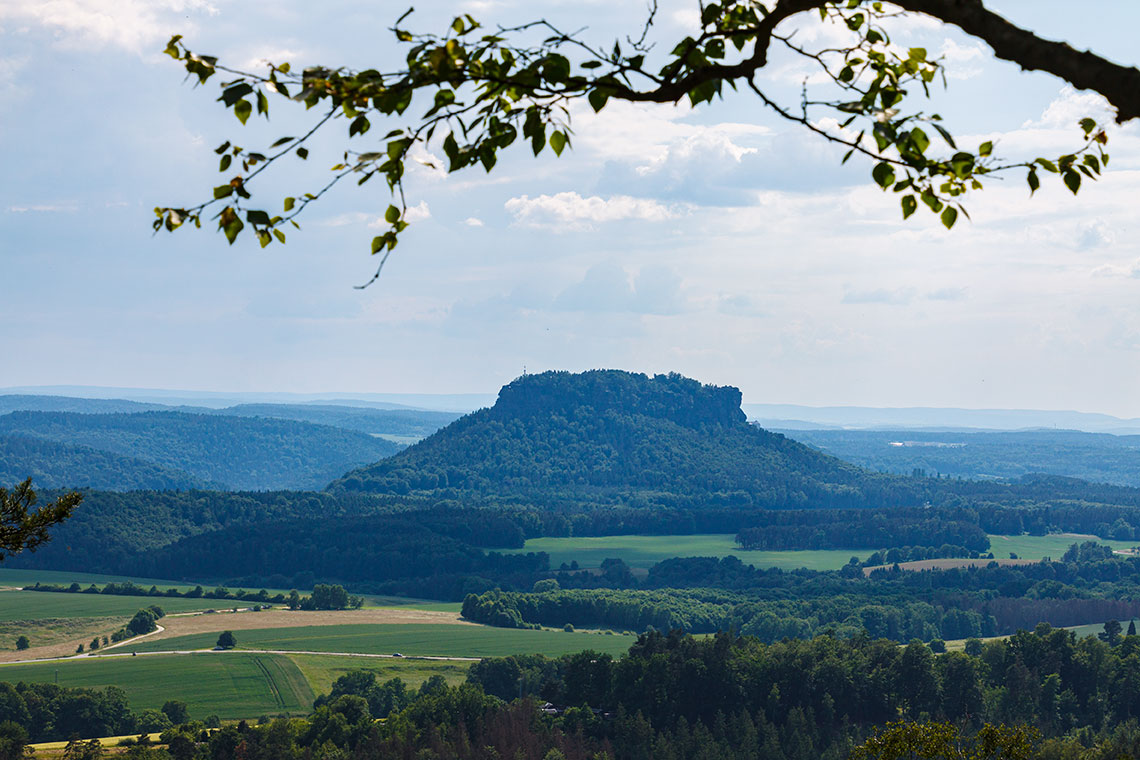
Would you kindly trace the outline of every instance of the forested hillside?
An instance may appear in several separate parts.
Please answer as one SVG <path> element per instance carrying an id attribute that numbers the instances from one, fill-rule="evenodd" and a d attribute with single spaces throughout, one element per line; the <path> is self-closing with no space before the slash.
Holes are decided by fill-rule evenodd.
<path id="1" fill-rule="evenodd" d="M 919 495 L 902 480 L 872 474 L 779 435 L 748 424 L 740 407 L 740 393 L 736 388 L 707 386 L 678 375 L 647 376 L 616 371 L 593 371 L 580 374 L 553 372 L 523 377 L 502 388 L 496 406 L 466 416 L 392 458 L 352 472 L 332 485 L 334 491 L 402 495 L 434 494 L 444 498 L 467 494 L 543 504 L 632 503 L 674 507 L 716 505 L 759 508 L 890 505 L 919 502 Z"/>
<path id="2" fill-rule="evenodd" d="M 37 486 L 43 488 L 91 488 L 111 491 L 204 488 L 212 485 L 203 479 L 182 471 L 163 467 L 152 462 L 86 447 L 66 444 L 19 434 L 0 435 L 0 483 L 11 485 L 31 477 Z"/>
<path id="3" fill-rule="evenodd" d="M 827 453 L 869 469 L 888 473 L 909 474 L 916 470 L 970 479 L 999 478 L 1015 479 L 1030 473 L 1042 473 L 1135 487 L 1140 486 L 1140 435 L 1123 436 L 1072 431 L 954 432 L 822 430 L 788 430 L 787 435 Z"/>
<path id="4" fill-rule="evenodd" d="M 36 412 L 22 411 L 0 416 L 0 434 L 16 434 L 73 445 L 79 445 L 145 461 L 163 468 L 181 470 L 207 483 L 234 490 L 304 489 L 319 488 L 352 467 L 386 457 L 398 450 L 395 444 L 358 432 L 297 421 L 172 412 L 84 414 L 64 412 Z M 81 470 L 62 478 L 68 486 L 81 485 L 91 478 Z"/>

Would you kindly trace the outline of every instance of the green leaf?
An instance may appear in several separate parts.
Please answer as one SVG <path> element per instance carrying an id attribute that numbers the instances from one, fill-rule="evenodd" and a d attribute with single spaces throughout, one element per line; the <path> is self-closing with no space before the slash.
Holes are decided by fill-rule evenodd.
<path id="1" fill-rule="evenodd" d="M 294 137 L 282 137 L 274 142 L 270 147 L 275 148 L 285 144 L 295 139 Z"/>
<path id="2" fill-rule="evenodd" d="M 920 61 L 925 61 L 927 57 L 927 49 L 920 47 L 909 48 L 908 56 L 911 60 Z"/>
<path id="3" fill-rule="evenodd" d="M 400 209 L 393 205 L 390 205 L 387 209 L 384 216 L 386 222 L 390 224 L 394 224 L 400 220 L 401 214 Z"/>
<path id="4" fill-rule="evenodd" d="M 266 226 L 270 225 L 270 218 L 267 212 L 263 210 L 251 210 L 247 212 L 247 221 L 251 224 Z"/>
<path id="5" fill-rule="evenodd" d="M 279 242 L 283 244 L 286 242 L 286 235 L 281 231 L 275 228 L 272 232 Z"/>
<path id="6" fill-rule="evenodd" d="M 913 194 L 909 194 L 902 197 L 901 204 L 904 220 L 914 214 L 917 208 L 917 201 Z"/>
<path id="7" fill-rule="evenodd" d="M 601 67 L 602 63 L 600 61 L 592 60 L 591 61 L 587 61 L 580 64 L 580 67 L 584 69 L 595 69 Z"/>
<path id="8" fill-rule="evenodd" d="M 1063 182 L 1074 195 L 1078 193 L 1081 182 L 1081 176 L 1076 170 L 1068 169 L 1063 175 Z"/>
<path id="9" fill-rule="evenodd" d="M 304 160 L 307 159 L 309 152 L 307 148 L 302 147 L 298 147 L 296 151 L 297 156 Z"/>
<path id="10" fill-rule="evenodd" d="M 284 211 L 290 211 L 294 208 L 295 204 L 295 197 L 286 197 L 284 200 Z"/>
<path id="11" fill-rule="evenodd" d="M 978 152 L 979 156 L 988 156 L 992 155 L 993 145 L 992 141 L 988 141 L 981 144 Z"/>
<path id="12" fill-rule="evenodd" d="M 1031 191 L 1031 196 L 1040 186 L 1040 181 L 1035 169 L 1030 169 L 1027 176 L 1027 182 Z"/>
<path id="13" fill-rule="evenodd" d="M 885 190 L 895 183 L 895 173 L 893 168 L 888 162 L 880 162 L 873 168 L 872 177 L 877 184 Z"/>
<path id="14" fill-rule="evenodd" d="M 940 217 L 942 224 L 948 229 L 952 228 L 957 220 L 958 214 L 957 209 L 952 206 L 946 206 Z"/>
<path id="15" fill-rule="evenodd" d="M 222 94 L 219 100 L 223 101 L 227 108 L 232 107 L 245 96 L 253 92 L 253 87 L 247 83 L 242 82 L 225 89 Z"/>
<path id="16" fill-rule="evenodd" d="M 231 221 L 223 226 L 224 233 L 230 245 L 232 245 L 241 231 L 245 226 L 235 214 Z"/>
<path id="17" fill-rule="evenodd" d="M 600 89 L 594 89 L 587 96 L 589 104 L 595 112 L 598 112 L 604 108 L 610 96 Z"/>
<path id="18" fill-rule="evenodd" d="M 1097 126 L 1097 121 L 1087 117 L 1080 120 L 1079 124 L 1086 135 L 1090 134 Z"/>
<path id="19" fill-rule="evenodd" d="M 233 193 L 234 187 L 230 184 L 227 184 L 218 186 L 213 189 L 213 195 L 214 199 L 219 199 L 227 197 Z"/>
<path id="20" fill-rule="evenodd" d="M 219 166 L 219 172 L 223 172 L 228 169 L 232 162 L 232 156 L 228 154 L 222 156 Z"/>
<path id="21" fill-rule="evenodd" d="M 910 131 L 910 139 L 918 153 L 925 153 L 926 149 L 929 147 L 930 141 L 927 135 L 920 129 L 916 127 Z"/>
<path id="22" fill-rule="evenodd" d="M 940 125 L 932 122 L 931 124 L 940 134 L 950 147 L 956 149 L 957 147 L 952 137 L 948 131 Z"/>
<path id="23" fill-rule="evenodd" d="M 348 130 L 350 138 L 358 134 L 364 134 L 370 127 L 370 122 L 364 115 L 360 115 L 353 120 L 350 125 Z"/>
<path id="24" fill-rule="evenodd" d="M 1044 158 L 1037 158 L 1035 162 L 1048 171 L 1052 173 L 1058 173 L 1058 168 L 1053 162 L 1048 160 Z"/>
<path id="25" fill-rule="evenodd" d="M 549 140 L 551 147 L 557 156 L 559 157 L 568 143 L 568 137 L 561 131 L 554 131 L 550 136 Z"/>
<path id="26" fill-rule="evenodd" d="M 268 119 L 269 108 L 267 99 L 264 93 L 260 89 L 257 92 L 257 109 L 259 114 L 264 114 Z"/>
<path id="27" fill-rule="evenodd" d="M 233 106 L 234 114 L 244 126 L 252 112 L 252 106 L 247 100 L 240 100 Z"/>
<path id="28" fill-rule="evenodd" d="M 386 241 L 386 235 L 384 236 L 380 236 L 374 237 L 371 243 L 371 253 L 375 254 L 381 250 L 384 246 Z"/>

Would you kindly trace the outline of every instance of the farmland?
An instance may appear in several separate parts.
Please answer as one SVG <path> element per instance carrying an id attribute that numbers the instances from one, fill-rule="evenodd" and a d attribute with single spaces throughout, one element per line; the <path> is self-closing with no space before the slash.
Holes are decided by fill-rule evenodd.
<path id="1" fill-rule="evenodd" d="M 138 609 L 152 605 L 158 605 L 167 613 L 184 612 L 247 604 L 230 600 L 195 599 L 122 596 L 117 595 L 56 593 L 4 590 L 0 590 L 0 621 L 29 620 L 48 618 L 131 617 Z"/>
<path id="2" fill-rule="evenodd" d="M 293 661 L 302 672 L 315 694 L 329 693 L 334 680 L 349 672 L 357 670 L 367 670 L 375 673 L 378 681 L 385 681 L 392 678 L 399 678 L 412 688 L 416 688 L 430 677 L 440 675 L 452 686 L 464 681 L 471 663 L 466 661 L 351 657 L 332 655 L 291 654 L 284 656 Z"/>
<path id="3" fill-rule="evenodd" d="M 872 553 L 865 549 L 804 550 L 800 551 L 753 551 L 740 549 L 731 533 L 666 536 L 627 535 L 594 537 L 553 537 L 530 539 L 519 552 L 548 552 L 553 569 L 576 560 L 581 568 L 597 568 L 605 558 L 619 558 L 632 568 L 644 570 L 661 561 L 672 557 L 707 556 L 722 557 L 731 555 L 760 568 L 834 570 L 844 566 L 853 555 L 863 560 Z M 1075 542 L 1094 540 L 1120 550 L 1129 549 L 1136 541 L 1113 541 L 1080 534 L 1053 534 L 1044 536 L 990 536 L 991 550 L 998 559 L 1008 558 L 1011 552 L 1023 559 L 1039 560 L 1047 556 L 1059 560 L 1069 546 Z"/>
<path id="4" fill-rule="evenodd" d="M 623 654 L 636 639 L 628 635 L 605 635 L 543 630 L 518 630 L 469 625 L 453 626 L 423 623 L 387 625 L 354 624 L 245 630 L 236 633 L 239 648 L 315 652 L 374 654 L 400 653 L 405 655 L 471 658 L 504 656 L 512 654 L 544 654 L 552 656 L 589 649 L 615 655 Z M 117 652 L 150 652 L 191 650 L 213 647 L 218 634 L 204 632 L 195 635 L 150 639 L 114 651 Z"/>
<path id="5" fill-rule="evenodd" d="M 597 568 L 606 558 L 619 558 L 632 568 L 646 569 L 665 559 L 681 556 L 736 556 L 744 562 L 759 567 L 779 567 L 785 569 L 807 568 L 817 570 L 838 570 L 854 556 L 864 559 L 872 553 L 867 550 L 749 551 L 738 548 L 733 534 L 699 534 L 663 536 L 627 535 L 595 537 L 553 537 L 530 539 L 517 552 L 547 552 L 550 556 L 551 567 L 556 568 L 562 564 L 577 561 L 582 568 Z"/>
<path id="6" fill-rule="evenodd" d="M 284 712 L 303 713 L 309 709 L 314 696 L 300 669 L 286 657 L 270 655 L 232 653 L 224 656 L 192 655 L 110 658 L 84 658 L 68 661 L 0 666 L 0 681 L 58 682 L 62 686 L 96 688 L 114 685 L 125 690 L 132 710 L 158 709 L 168 700 L 175 699 L 187 702 L 193 717 L 202 718 L 214 714 L 224 719 L 249 718 L 265 713 L 274 714 Z"/>

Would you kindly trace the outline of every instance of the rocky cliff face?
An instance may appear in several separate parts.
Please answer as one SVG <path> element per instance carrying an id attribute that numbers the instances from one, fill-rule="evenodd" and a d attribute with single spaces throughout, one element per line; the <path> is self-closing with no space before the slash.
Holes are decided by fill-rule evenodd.
<path id="1" fill-rule="evenodd" d="M 613 410 L 627 414 L 667 420 L 686 427 L 697 428 L 711 425 L 732 426 L 744 423 L 747 419 L 741 408 L 741 393 L 736 387 L 705 385 L 675 373 L 651 376 L 614 370 L 595 370 L 582 373 L 552 372 L 522 376 L 502 388 L 493 410 L 497 416 L 523 417 L 554 414 L 567 415 L 585 408 L 600 413 Z"/>

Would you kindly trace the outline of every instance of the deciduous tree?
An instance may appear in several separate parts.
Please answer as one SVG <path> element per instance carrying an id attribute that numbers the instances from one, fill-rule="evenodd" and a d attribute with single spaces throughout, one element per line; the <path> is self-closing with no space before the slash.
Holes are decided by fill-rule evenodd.
<path id="1" fill-rule="evenodd" d="M 406 50 L 405 64 L 393 72 L 315 64 L 299 70 L 281 61 L 261 73 L 238 70 L 190 49 L 179 35 L 165 49 L 199 85 L 221 74 L 221 103 L 244 124 L 255 112 L 268 118 L 271 99 L 315 111 L 310 128 L 298 135 L 285 135 L 266 148 L 248 149 L 227 141 L 216 149 L 224 181 L 197 205 L 156 208 L 155 231 L 214 219 L 231 244 L 245 230 L 252 230 L 262 246 L 285 241 L 285 231 L 307 207 L 344 179 L 362 184 L 379 175 L 395 196 L 383 217 L 388 227 L 371 241 L 372 254 L 381 254 L 377 274 L 408 223 L 403 178 L 418 146 L 435 145 L 445 156 L 449 173 L 478 165 L 491 172 L 504 149 L 521 142 L 537 155 L 547 146 L 558 156 L 572 144 L 571 107 L 582 100 L 598 113 L 610 102 L 709 104 L 730 89 L 749 91 L 764 108 L 845 149 L 844 161 L 853 156 L 868 162 L 873 183 L 897 194 L 904 218 L 925 207 L 950 228 L 966 210 L 963 199 L 998 174 L 1021 171 L 1031 192 L 1039 187 L 1042 174 L 1054 174 L 1075 194 L 1085 179 L 1095 179 L 1108 162 L 1105 128 L 1089 117 L 1074 125 L 1073 150 L 1059 156 L 997 155 L 994 143 L 960 144 L 939 115 L 923 111 L 923 97 L 946 79 L 943 61 L 904 40 L 906 16 L 921 15 L 958 29 L 990 46 L 995 57 L 1027 69 L 1048 72 L 1077 87 L 1102 94 L 1115 109 L 1118 123 L 1140 117 L 1140 70 L 1035 34 L 992 12 L 982 0 L 727 0 L 701 3 L 699 24 L 669 47 L 650 45 L 656 5 L 640 33 L 603 47 L 545 21 L 487 27 L 469 15 L 458 15 L 444 35 L 413 32 L 406 12 L 392 27 L 393 44 Z M 287 156 L 306 160 L 313 135 L 339 126 L 346 131 L 345 151 L 326 182 L 268 205 L 252 201 L 257 177 Z M 805 89 L 799 104 L 782 103 L 759 78 L 778 50 L 799 56 L 819 69 L 824 84 Z M 847 34 L 844 43 L 815 46 L 792 35 L 796 25 L 827 24 Z M 894 40 L 887 28 L 903 30 Z"/>

